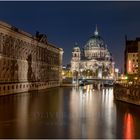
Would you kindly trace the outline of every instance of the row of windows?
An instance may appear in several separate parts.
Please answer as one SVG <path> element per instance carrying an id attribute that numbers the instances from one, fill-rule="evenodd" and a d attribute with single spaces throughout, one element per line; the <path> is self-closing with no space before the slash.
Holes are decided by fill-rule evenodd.
<path id="1" fill-rule="evenodd" d="M 133 57 L 138 57 L 138 53 L 134 54 L 133 53 Z"/>
<path id="2" fill-rule="evenodd" d="M 132 73 L 138 73 L 138 69 L 136 69 L 131 72 Z"/>
<path id="3" fill-rule="evenodd" d="M 135 62 L 138 62 L 138 59 L 134 59 L 131 61 Z"/>
<path id="4" fill-rule="evenodd" d="M 105 56 L 105 54 L 103 53 L 91 53 L 89 54 L 86 55 L 97 57 L 95 56 Z"/>
<path id="5" fill-rule="evenodd" d="M 0 90 L 12 90 L 17 89 L 21 88 L 19 89 L 24 88 L 34 88 L 42 86 L 51 86 L 57 84 L 59 84 L 59 82 L 57 81 L 53 82 L 50 82 L 46 84 L 40 84 L 36 85 L 38 84 L 32 84 L 30 85 L 26 84 L 28 85 L 23 84 L 25 85 L 19 84 L 21 85 L 16 85 L 6 86 L 0 87 Z"/>

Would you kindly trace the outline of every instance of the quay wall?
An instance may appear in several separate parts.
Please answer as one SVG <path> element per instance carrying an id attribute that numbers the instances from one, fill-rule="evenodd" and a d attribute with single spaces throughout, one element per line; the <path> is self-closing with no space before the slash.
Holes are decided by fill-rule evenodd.
<path id="1" fill-rule="evenodd" d="M 34 82 L 29 83 L 23 82 L 25 83 L 14 83 L 0 84 L 0 96 L 5 95 L 13 94 L 16 93 L 20 93 L 29 91 L 38 90 L 50 88 L 60 86 L 60 83 L 57 81 L 51 81 L 47 82 L 36 82 L 32 83 Z"/>
<path id="2" fill-rule="evenodd" d="M 135 85 L 121 84 L 114 84 L 114 96 L 115 100 L 118 100 L 123 101 L 128 103 L 137 104 L 135 105 L 140 105 L 140 85 Z"/>

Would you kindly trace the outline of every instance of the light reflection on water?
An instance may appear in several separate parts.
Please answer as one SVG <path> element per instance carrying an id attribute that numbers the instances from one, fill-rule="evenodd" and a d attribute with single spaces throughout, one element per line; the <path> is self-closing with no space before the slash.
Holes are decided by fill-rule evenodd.
<path id="1" fill-rule="evenodd" d="M 116 112 L 115 107 L 113 109 L 113 89 L 111 88 L 107 89 L 103 89 L 100 91 L 93 89 L 93 86 L 91 85 L 87 85 L 89 86 L 79 87 L 80 96 L 79 93 L 75 91 L 77 91 L 77 88 L 73 88 L 71 95 L 71 99 L 72 103 L 71 102 L 70 108 L 71 112 L 75 113 L 78 119 L 79 121 L 80 119 L 81 129 L 81 134 L 83 138 L 94 138 L 92 137 L 98 138 L 99 133 L 102 128 L 107 130 L 103 133 L 105 134 L 100 134 L 101 137 L 100 138 L 108 137 L 109 138 L 113 138 L 113 132 L 111 132 L 116 130 L 112 130 L 112 126 L 116 120 L 114 116 L 115 116 Z M 79 100 L 75 99 L 75 94 L 78 94 L 78 96 Z M 78 128 L 74 128 L 76 129 L 71 129 L 73 132 L 74 134 Z M 77 119 L 74 118 L 73 120 L 74 122 L 72 126 L 76 123 Z M 78 108 L 79 108 L 80 115 L 78 117 L 78 111 L 75 110 Z M 114 122 L 111 121 L 113 120 Z M 102 124 L 103 122 L 103 126 Z"/>
<path id="2" fill-rule="evenodd" d="M 120 102 L 114 102 L 113 95 L 113 88 L 106 88 L 99 90 L 94 89 L 91 85 L 82 87 L 78 87 L 54 88 L 37 92 L 19 94 L 10 96 L 0 97 L 0 138 L 107 138 L 129 138 L 131 139 L 136 138 L 140 138 L 140 133 L 139 135 L 140 127 L 140 123 L 139 119 L 140 113 L 140 108 L 136 106 Z"/>
<path id="3" fill-rule="evenodd" d="M 133 117 L 130 113 L 126 113 L 124 117 L 124 131 L 123 129 L 124 135 L 124 139 L 134 139 L 134 122 Z"/>
<path id="4" fill-rule="evenodd" d="M 28 119 L 28 108 L 29 110 L 28 106 L 29 102 L 28 104 L 29 98 L 29 96 L 27 96 L 23 99 L 25 100 L 20 100 L 19 104 L 18 102 L 17 111 L 17 115 L 16 116 L 22 120 L 18 121 L 17 126 L 17 135 L 20 137 L 25 137 L 23 136 L 27 134 L 27 129 L 23 129 L 26 128 L 28 128 L 28 121 L 27 123 Z"/>

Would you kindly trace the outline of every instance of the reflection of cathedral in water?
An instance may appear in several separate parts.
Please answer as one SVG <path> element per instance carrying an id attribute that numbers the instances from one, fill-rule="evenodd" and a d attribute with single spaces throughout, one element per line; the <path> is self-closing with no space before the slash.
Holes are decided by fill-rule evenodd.
<path id="1" fill-rule="evenodd" d="M 71 69 L 73 73 L 74 76 L 86 77 L 91 78 L 89 77 L 107 78 L 113 78 L 114 76 L 114 62 L 112 58 L 111 53 L 108 51 L 107 46 L 102 38 L 101 36 L 100 38 L 97 28 L 97 26 L 93 36 L 91 36 L 85 45 L 82 52 L 80 49 L 80 48 L 77 43 L 76 43 L 74 48 L 73 48 L 71 64 Z"/>

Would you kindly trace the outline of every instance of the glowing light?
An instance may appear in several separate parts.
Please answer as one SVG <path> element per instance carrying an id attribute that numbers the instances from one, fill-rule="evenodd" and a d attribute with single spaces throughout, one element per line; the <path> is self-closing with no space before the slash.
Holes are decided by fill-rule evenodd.
<path id="1" fill-rule="evenodd" d="M 128 76 L 121 75 L 121 79 L 123 80 L 127 80 L 128 78 Z"/>
<path id="2" fill-rule="evenodd" d="M 136 80 L 139 78 L 137 77 L 133 78 Z"/>
<path id="3" fill-rule="evenodd" d="M 65 74 L 63 70 L 62 73 L 63 76 Z"/>
<path id="4" fill-rule="evenodd" d="M 115 68 L 115 72 L 118 73 L 119 71 L 119 69 L 117 68 Z"/>
<path id="5" fill-rule="evenodd" d="M 125 76 L 125 80 L 129 79 L 128 78 L 128 76 Z"/>
<path id="6" fill-rule="evenodd" d="M 130 59 L 128 62 L 128 72 L 131 73 L 132 71 L 132 63 Z"/>
<path id="7" fill-rule="evenodd" d="M 131 81 L 128 83 L 131 85 L 134 83 Z"/>

